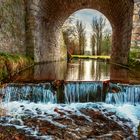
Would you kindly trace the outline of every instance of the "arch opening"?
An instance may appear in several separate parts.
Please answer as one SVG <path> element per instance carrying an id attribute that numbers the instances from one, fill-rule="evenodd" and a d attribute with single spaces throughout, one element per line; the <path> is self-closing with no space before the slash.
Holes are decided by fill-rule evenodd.
<path id="1" fill-rule="evenodd" d="M 68 54 L 71 55 L 103 55 L 110 56 L 111 49 L 112 31 L 112 27 L 109 20 L 101 13 L 99 11 L 91 9 L 82 9 L 75 12 L 67 18 L 62 27 L 62 33 L 64 44 L 67 49 Z"/>

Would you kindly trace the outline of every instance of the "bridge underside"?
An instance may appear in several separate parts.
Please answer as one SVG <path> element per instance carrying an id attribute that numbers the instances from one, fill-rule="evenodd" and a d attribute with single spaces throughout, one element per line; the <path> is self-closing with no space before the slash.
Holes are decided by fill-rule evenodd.
<path id="1" fill-rule="evenodd" d="M 52 0 L 32 0 L 35 2 L 28 4 L 28 19 L 33 22 L 28 22 L 28 35 L 27 33 L 29 39 L 27 43 L 28 46 L 27 49 L 28 54 L 34 56 L 35 61 L 38 62 L 54 61 L 58 60 L 63 59 L 61 54 L 60 43 L 60 35 L 62 26 L 66 19 L 72 14 L 78 10 L 88 8 L 97 10 L 104 14 L 108 19 L 110 22 L 112 26 L 113 34 L 113 39 L 112 41 L 113 43 L 111 55 L 111 61 L 114 62 L 123 64 L 127 64 L 128 59 L 128 55 L 130 48 L 131 37 L 132 25 L 133 10 L 134 4 L 133 0 Z"/>

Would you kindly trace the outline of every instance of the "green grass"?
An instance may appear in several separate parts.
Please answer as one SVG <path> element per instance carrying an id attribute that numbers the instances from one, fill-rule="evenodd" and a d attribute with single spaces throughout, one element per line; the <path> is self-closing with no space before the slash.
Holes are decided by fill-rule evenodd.
<path id="1" fill-rule="evenodd" d="M 33 60 L 30 58 L 26 56 L 17 54 L 12 54 L 0 52 L 0 81 L 7 78 L 9 75 L 13 75 L 23 69 L 33 64 Z"/>
<path id="2" fill-rule="evenodd" d="M 90 59 L 110 59 L 110 56 L 99 56 L 85 55 L 71 55 L 72 58 L 77 58 Z"/>

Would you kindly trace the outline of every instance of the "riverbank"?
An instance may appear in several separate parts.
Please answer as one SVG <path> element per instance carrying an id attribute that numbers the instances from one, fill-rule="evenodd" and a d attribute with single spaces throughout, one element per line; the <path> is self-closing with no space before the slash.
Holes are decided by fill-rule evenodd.
<path id="1" fill-rule="evenodd" d="M 105 56 L 91 55 L 71 55 L 71 58 L 76 58 L 83 59 L 81 58 L 86 59 L 100 59 L 109 60 L 110 58 L 110 56 Z"/>
<path id="2" fill-rule="evenodd" d="M 72 55 L 71 54 L 70 59 L 76 58 L 77 59 L 97 59 L 106 60 L 110 60 L 111 57 L 110 56 L 106 56 L 100 55 L 102 56 L 96 55 Z M 140 67 L 140 59 L 137 59 L 133 57 L 129 57 L 128 65 L 124 65 L 115 63 L 110 63 L 113 64 L 129 69 L 136 68 L 138 68 L 136 67 L 140 68 L 139 65 Z"/>
<path id="3" fill-rule="evenodd" d="M 14 55 L 6 53 L 0 53 L 0 81 L 2 81 L 7 78 L 9 78 L 22 70 L 34 64 L 33 60 L 29 57 L 22 55 L 17 55 L 19 54 Z"/>

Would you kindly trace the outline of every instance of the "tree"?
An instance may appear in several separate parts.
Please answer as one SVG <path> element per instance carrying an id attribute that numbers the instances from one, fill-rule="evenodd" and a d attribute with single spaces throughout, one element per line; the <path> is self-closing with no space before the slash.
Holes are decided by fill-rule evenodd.
<path id="1" fill-rule="evenodd" d="M 93 18 L 92 22 L 92 26 L 93 34 L 91 38 L 91 39 L 95 39 L 96 40 L 97 54 L 97 55 L 101 55 L 102 40 L 103 36 L 103 31 L 106 24 L 106 23 L 105 19 L 101 16 L 99 18 L 95 17 Z M 93 44 L 91 45 L 95 47 L 95 44 Z M 92 42 L 94 42 L 93 40 Z"/>
<path id="2" fill-rule="evenodd" d="M 85 27 L 81 21 L 75 19 L 74 15 L 68 19 L 65 23 L 62 30 L 64 41 L 68 51 L 68 53 L 72 54 L 83 55 L 84 53 L 84 49 L 86 41 L 86 38 Z"/>
<path id="3" fill-rule="evenodd" d="M 102 50 L 101 54 L 104 55 L 110 55 L 111 47 L 112 43 L 111 42 L 111 34 L 108 32 L 107 31 L 103 37 L 102 44 Z"/>
<path id="4" fill-rule="evenodd" d="M 80 49 L 78 51 L 80 55 L 84 55 L 84 50 L 86 42 L 86 38 L 85 27 L 82 22 L 78 20 L 76 23 L 78 37 L 79 45 L 78 43 L 79 47 L 78 49 Z"/>
<path id="5" fill-rule="evenodd" d="M 68 17 L 68 21 L 67 19 L 63 26 L 62 31 L 64 42 L 65 45 L 67 49 L 69 55 L 70 54 L 76 54 L 77 52 L 76 53 L 76 49 L 78 46 L 78 41 L 76 28 L 74 22 L 75 18 L 74 20 L 74 16 L 73 16 L 69 18 Z"/>
<path id="6" fill-rule="evenodd" d="M 92 36 L 91 34 L 91 39 L 92 51 L 92 55 L 96 55 L 95 49 L 96 45 L 96 39 L 94 33 Z"/>

